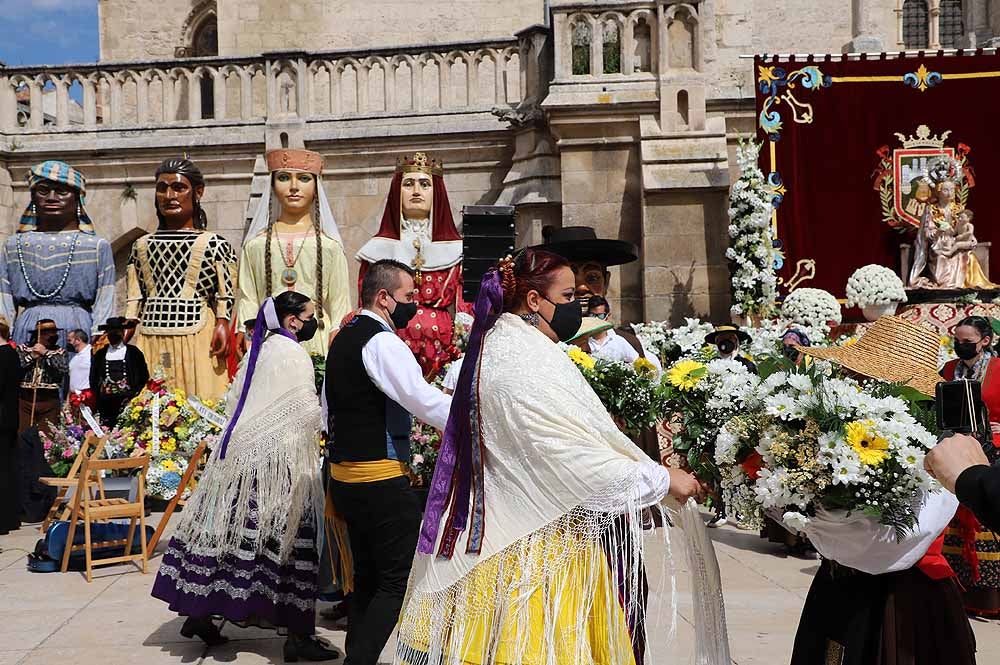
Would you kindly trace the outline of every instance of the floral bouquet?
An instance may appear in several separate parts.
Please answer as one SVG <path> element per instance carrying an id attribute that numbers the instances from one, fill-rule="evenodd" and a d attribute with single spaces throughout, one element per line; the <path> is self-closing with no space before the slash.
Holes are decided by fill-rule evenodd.
<path id="1" fill-rule="evenodd" d="M 828 292 L 820 289 L 808 288 L 800 288 L 793 291 L 785 298 L 781 311 L 782 317 L 798 324 L 816 327 L 841 324 L 842 319 L 841 306 L 834 296 Z"/>
<path id="2" fill-rule="evenodd" d="M 68 402 L 61 410 L 58 424 L 47 424 L 45 429 L 39 429 L 39 437 L 41 441 L 45 460 L 51 468 L 54 475 L 58 477 L 66 477 L 72 466 L 87 435 L 91 433 L 89 426 L 77 422 L 74 417 L 74 412 Z"/>
<path id="3" fill-rule="evenodd" d="M 576 346 L 568 346 L 567 352 L 571 360 L 575 363 L 612 417 L 618 421 L 620 426 L 627 435 L 634 436 L 660 422 L 666 416 L 666 402 L 660 390 L 655 366 L 646 358 L 639 358 L 632 364 L 602 360 L 597 360 Z"/>
<path id="4" fill-rule="evenodd" d="M 633 330 L 646 349 L 657 354 L 663 366 L 667 367 L 680 358 L 692 357 L 703 350 L 705 337 L 714 330 L 714 325 L 692 318 L 686 318 L 683 326 L 676 328 L 671 328 L 668 322 L 657 322 L 633 324 Z"/>
<path id="5" fill-rule="evenodd" d="M 159 457 L 151 462 L 146 477 L 146 492 L 148 496 L 169 501 L 176 495 L 183 476 L 188 466 L 188 460 L 179 456 Z M 189 485 L 184 491 L 182 498 L 187 499 L 193 489 L 193 485 Z"/>
<path id="6" fill-rule="evenodd" d="M 685 458 L 687 467 L 705 482 L 718 480 L 722 475 L 715 461 L 716 440 L 720 429 L 752 401 L 761 381 L 741 363 L 734 360 L 715 359 L 706 362 L 686 358 L 674 364 L 669 370 L 662 388 L 668 410 L 674 414 L 681 427 L 672 440 L 675 453 Z"/>
<path id="7" fill-rule="evenodd" d="M 936 486 L 923 469 L 923 457 L 937 439 L 914 414 L 926 422 L 925 415 L 903 398 L 911 390 L 875 381 L 860 384 L 851 379 L 836 378 L 814 368 L 803 371 L 777 372 L 764 380 L 755 399 L 723 426 L 716 441 L 716 462 L 724 469 L 723 490 L 745 519 L 763 511 L 778 513 L 791 529 L 802 530 L 819 511 L 858 512 L 894 529 L 899 538 L 915 525 L 917 497 Z M 751 498 L 758 504 L 754 511 Z"/>
<path id="8" fill-rule="evenodd" d="M 410 438 L 411 453 L 410 468 L 415 478 L 415 485 L 419 487 L 429 487 L 431 482 L 442 442 L 442 435 L 440 431 L 414 418 L 413 430 L 412 428 Z"/>
<path id="9" fill-rule="evenodd" d="M 433 427 L 415 418 L 414 417 L 410 437 L 410 449 L 411 453 L 410 468 L 412 475 L 412 484 L 417 487 L 429 487 L 432 479 L 436 463 L 442 442 L 443 433 Z M 450 364 L 448 364 L 429 383 L 436 388 L 441 389 L 444 377 Z"/>
<path id="10" fill-rule="evenodd" d="M 847 306 L 852 307 L 856 306 L 862 308 L 872 305 L 884 305 L 896 302 L 906 302 L 907 298 L 902 281 L 895 272 L 888 268 L 877 264 L 870 264 L 856 270 L 849 279 L 846 286 Z"/>
<path id="11" fill-rule="evenodd" d="M 180 468 L 182 474 L 191 456 L 202 441 L 207 441 L 210 448 L 219 434 L 219 428 L 198 414 L 189 402 L 183 390 L 169 388 L 161 372 L 156 375 L 140 393 L 125 407 L 109 437 L 106 450 L 109 457 L 124 457 L 150 454 L 152 458 L 147 478 L 147 496 L 169 500 L 176 492 L 176 487 L 171 491 L 161 480 L 163 474 Z M 159 404 L 159 417 L 156 423 L 159 439 L 158 450 L 153 443 L 153 416 L 157 400 Z M 224 401 L 200 400 L 207 407 L 217 413 L 224 414 Z M 168 490 L 169 497 L 159 493 L 164 489 Z M 164 464 L 171 468 L 164 470 Z"/>

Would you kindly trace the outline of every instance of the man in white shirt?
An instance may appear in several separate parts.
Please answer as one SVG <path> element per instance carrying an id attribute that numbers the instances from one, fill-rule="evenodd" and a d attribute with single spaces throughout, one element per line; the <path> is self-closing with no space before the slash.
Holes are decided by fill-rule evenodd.
<path id="1" fill-rule="evenodd" d="M 394 331 L 405 328 L 416 312 L 414 273 L 408 266 L 393 260 L 379 260 L 370 265 L 363 278 L 361 288 L 362 312 L 341 328 L 331 345 L 327 359 L 325 395 L 329 416 L 331 493 L 337 512 L 346 518 L 354 567 L 354 592 L 350 603 L 346 665 L 375 665 L 399 618 L 419 531 L 422 510 L 408 480 L 412 415 L 440 430 L 445 428 L 452 399 L 426 382 L 413 353 Z"/>
<path id="2" fill-rule="evenodd" d="M 90 375 L 92 355 L 92 348 L 89 342 L 89 334 L 81 329 L 70 330 L 67 336 L 67 349 L 75 354 L 69 361 L 69 394 L 78 394 L 90 389 Z"/>
<path id="3" fill-rule="evenodd" d="M 593 358 L 620 362 L 633 363 L 640 357 L 646 357 L 656 368 L 658 377 L 662 372 L 662 366 L 656 354 L 649 354 L 641 344 L 642 354 L 627 340 L 619 334 L 612 328 L 594 335 L 588 339 L 589 351 Z M 595 295 L 591 297 L 588 307 L 588 316 L 610 321 L 610 305 L 604 297 Z"/>

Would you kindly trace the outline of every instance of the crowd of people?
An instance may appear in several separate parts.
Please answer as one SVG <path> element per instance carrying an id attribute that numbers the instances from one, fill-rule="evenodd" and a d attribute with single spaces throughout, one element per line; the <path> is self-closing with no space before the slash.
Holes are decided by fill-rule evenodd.
<path id="1" fill-rule="evenodd" d="M 358 309 L 345 312 L 346 292 L 324 290 L 331 273 L 345 273 L 339 239 L 318 180 L 322 157 L 307 151 L 279 151 L 268 156 L 277 206 L 262 205 L 240 274 L 261 296 L 255 313 L 234 300 L 235 252 L 217 235 L 204 232 L 203 177 L 188 160 L 166 160 L 157 173 L 157 213 L 164 228 L 132 249 L 128 316 L 111 317 L 101 259 L 105 245 L 74 236 L 71 252 L 90 252 L 94 270 L 77 275 L 67 268 L 57 291 L 76 279 L 91 303 L 60 324 L 50 304 L 20 310 L 12 344 L 10 323 L 0 318 L 0 473 L 10 473 L 18 435 L 54 421 L 66 403 L 89 405 L 108 426 L 150 378 L 149 355 L 170 358 L 186 385 L 213 390 L 234 370 L 222 433 L 164 553 L 151 593 L 184 618 L 181 634 L 215 646 L 228 640 L 219 621 L 283 630 L 286 662 L 335 660 L 342 654 L 316 635 L 317 599 L 334 591 L 340 603 L 333 615 L 347 620 L 346 663 L 374 665 L 397 628 L 396 661 L 403 663 L 658 663 L 648 638 L 645 528 L 673 524 L 690 559 L 699 663 L 729 663 L 718 565 L 705 529 L 733 521 L 714 482 L 665 465 L 655 429 L 627 438 L 558 343 L 576 343 L 596 358 L 631 364 L 644 357 L 661 376 L 662 363 L 630 330 L 616 326 L 607 293 L 610 267 L 637 259 L 635 247 L 578 227 L 555 229 L 541 245 L 502 259 L 486 273 L 472 308 L 456 293 L 453 226 L 408 218 L 406 205 L 443 206 L 439 167 L 417 158 L 397 171 L 380 236 L 363 254 Z M 950 436 L 926 457 L 926 468 L 949 491 L 925 499 L 912 532 L 890 542 L 873 532 L 861 535 L 857 562 L 823 561 L 807 597 L 792 656 L 792 665 L 975 663 L 975 643 L 966 615 L 1000 616 L 1000 470 L 989 465 L 1000 449 L 1000 422 L 986 436 Z M 86 236 L 83 181 L 72 169 L 47 163 L 32 170 L 32 200 L 23 222 L 43 235 L 70 223 Z M 940 379 L 978 381 L 989 413 L 1000 413 L 995 334 L 989 320 L 971 316 L 954 327 L 955 360 L 944 366 Z M 420 332 L 445 312 L 420 299 L 428 293 L 435 306 L 446 296 L 470 329 L 465 355 L 451 364 L 440 389 L 428 380 L 450 355 L 437 335 Z M 410 482 L 411 434 L 414 417 L 443 433 L 440 454 L 424 502 Z M 812 346 L 805 332 L 791 328 L 782 337 L 781 353 L 795 365 L 812 356 L 836 361 L 847 375 L 896 381 L 876 368 Z M 769 518 L 760 536 L 782 543 L 793 554 L 816 557 L 809 539 L 849 537 L 821 519 L 801 534 Z M 744 353 L 750 337 L 737 326 L 719 325 L 703 341 L 753 374 L 759 369 Z M 22 286 L 37 297 L 26 266 L 47 260 L 43 244 L 15 241 L 21 280 L 1 283 L 0 295 Z M 404 260 L 375 257 L 421 231 L 446 247 Z M 0 483 L 0 534 L 17 528 L 16 499 L 2 494 L 17 483 Z M 325 384 L 317 390 L 313 349 L 324 351 Z M 713 513 L 706 525 L 693 502 L 711 497 Z M 939 377 L 935 363 L 919 387 L 926 395 Z M 938 337 L 928 330 L 915 344 L 937 348 Z M 231 316 L 246 318 L 241 335 L 232 337 Z M 286 288 L 273 289 L 275 260 Z M 155 271 L 178 276 L 174 283 L 154 278 Z M 308 241 L 310 263 L 297 264 Z"/>

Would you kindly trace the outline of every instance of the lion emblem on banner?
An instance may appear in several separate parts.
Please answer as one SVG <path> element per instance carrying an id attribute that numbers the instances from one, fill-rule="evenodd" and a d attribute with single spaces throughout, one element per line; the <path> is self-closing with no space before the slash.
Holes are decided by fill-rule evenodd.
<path id="1" fill-rule="evenodd" d="M 965 207 L 970 189 L 976 185 L 967 159 L 972 148 L 962 142 L 953 147 L 947 144 L 951 131 L 933 135 L 927 125 L 919 125 L 915 134 L 908 137 L 900 133 L 895 134 L 902 146 L 891 150 L 887 144 L 877 150 L 880 162 L 875 171 L 874 189 L 879 192 L 882 209 L 882 221 L 900 231 L 919 229 L 926 207 L 934 202 L 933 178 L 929 175 L 932 170 L 943 168 L 960 169 L 963 176 L 956 192 L 956 199 Z"/>

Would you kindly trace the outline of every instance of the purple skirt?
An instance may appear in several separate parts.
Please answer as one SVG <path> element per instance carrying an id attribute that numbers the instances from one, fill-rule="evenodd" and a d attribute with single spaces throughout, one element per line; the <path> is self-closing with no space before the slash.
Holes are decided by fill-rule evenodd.
<path id="1" fill-rule="evenodd" d="M 315 603 L 318 595 L 317 580 L 319 566 L 315 532 L 310 522 L 306 521 L 298 529 L 293 549 L 285 563 L 280 561 L 277 542 L 270 542 L 262 553 L 256 553 L 247 545 L 236 553 L 210 554 L 196 554 L 178 537 L 172 538 L 164 555 L 152 591 L 152 596 L 168 603 L 171 610 L 181 615 L 197 617 L 218 616 L 237 624 L 281 628 L 299 634 L 313 634 L 315 630 Z"/>

